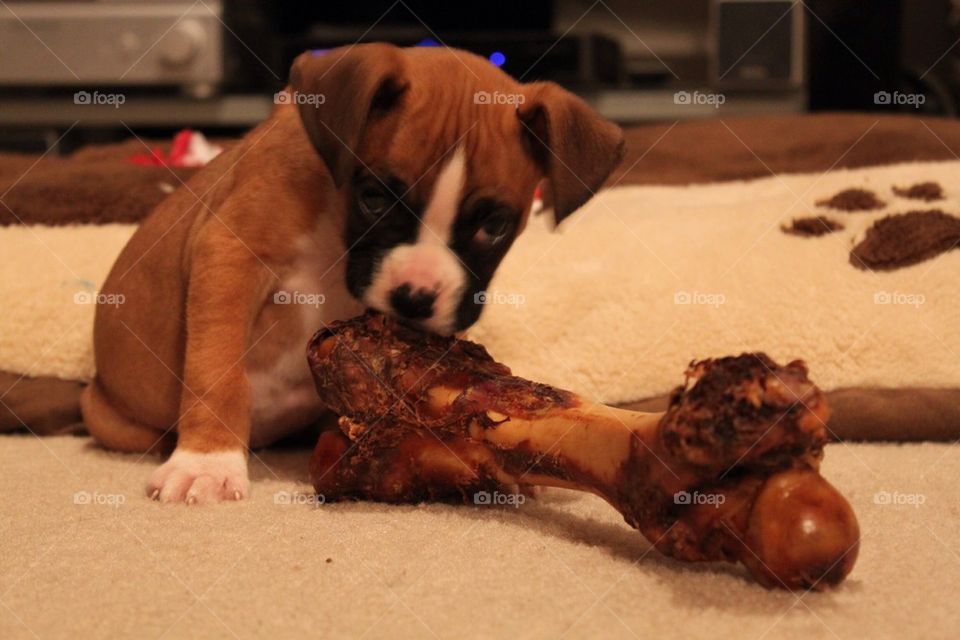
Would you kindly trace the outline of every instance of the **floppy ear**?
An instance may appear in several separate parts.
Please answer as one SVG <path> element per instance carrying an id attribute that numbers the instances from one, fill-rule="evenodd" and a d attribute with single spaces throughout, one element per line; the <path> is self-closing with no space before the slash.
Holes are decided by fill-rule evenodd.
<path id="1" fill-rule="evenodd" d="M 381 44 L 366 44 L 341 48 L 320 55 L 307 51 L 296 58 L 290 72 L 290 89 L 302 95 L 296 101 L 304 127 L 312 143 L 327 165 L 337 187 L 341 187 L 351 176 L 357 161 L 356 154 L 368 123 L 396 104 L 408 85 L 401 50 L 393 45 Z"/>
<path id="2" fill-rule="evenodd" d="M 603 118 L 584 101 L 552 82 L 538 82 L 527 85 L 524 102 L 518 106 L 518 115 L 532 151 L 544 170 L 553 199 L 554 220 L 558 224 L 592 197 L 623 157 L 624 141 L 621 129 L 613 123 Z"/>

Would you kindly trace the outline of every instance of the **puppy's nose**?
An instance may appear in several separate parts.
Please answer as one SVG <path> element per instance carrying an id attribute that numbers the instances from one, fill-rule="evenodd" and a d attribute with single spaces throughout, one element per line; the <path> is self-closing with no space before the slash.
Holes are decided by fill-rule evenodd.
<path id="1" fill-rule="evenodd" d="M 397 314 L 405 318 L 417 320 L 430 318 L 433 314 L 433 305 L 436 299 L 436 293 L 423 289 L 418 289 L 415 293 L 409 284 L 404 284 L 391 291 L 389 303 Z"/>

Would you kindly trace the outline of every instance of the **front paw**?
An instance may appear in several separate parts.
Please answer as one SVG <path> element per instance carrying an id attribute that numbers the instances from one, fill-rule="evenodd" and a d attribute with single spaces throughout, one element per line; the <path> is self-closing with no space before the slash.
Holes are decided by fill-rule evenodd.
<path id="1" fill-rule="evenodd" d="M 168 460 L 154 471 L 148 484 L 147 493 L 151 498 L 163 502 L 185 502 L 189 504 L 199 504 L 231 500 L 239 500 L 249 496 L 249 485 L 246 455 L 242 450 L 221 451 L 204 453 L 177 448 Z"/>

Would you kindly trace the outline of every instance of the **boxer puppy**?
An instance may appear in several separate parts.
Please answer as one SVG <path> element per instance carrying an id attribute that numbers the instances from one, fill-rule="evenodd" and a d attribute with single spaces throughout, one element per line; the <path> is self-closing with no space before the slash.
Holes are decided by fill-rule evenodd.
<path id="1" fill-rule="evenodd" d="M 247 451 L 314 423 L 323 414 L 303 352 L 308 338 L 321 326 L 372 307 L 446 334 L 475 323 L 483 306 L 475 301 L 527 219 L 537 184 L 546 180 L 558 223 L 586 202 L 622 158 L 622 132 L 573 95 L 548 81 L 521 85 L 484 59 L 458 50 L 367 44 L 296 58 L 285 95 L 268 120 L 204 168 L 154 210 L 124 248 L 101 291 L 125 296 L 123 305 L 97 307 L 94 332 L 97 375 L 82 397 L 82 414 L 93 436 L 106 447 L 126 451 L 162 450 L 176 430 L 176 449 L 148 482 L 148 494 L 164 502 L 209 502 L 248 496 Z"/>

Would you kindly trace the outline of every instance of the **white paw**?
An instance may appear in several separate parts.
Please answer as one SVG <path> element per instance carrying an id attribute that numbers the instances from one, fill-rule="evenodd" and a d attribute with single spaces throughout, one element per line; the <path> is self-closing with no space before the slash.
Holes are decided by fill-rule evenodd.
<path id="1" fill-rule="evenodd" d="M 224 500 L 239 500 L 249 496 L 249 485 L 246 455 L 241 450 L 204 453 L 190 451 L 177 448 L 168 460 L 154 471 L 148 484 L 147 493 L 151 498 L 163 502 L 185 502 L 189 504 L 200 504 L 216 502 Z"/>

